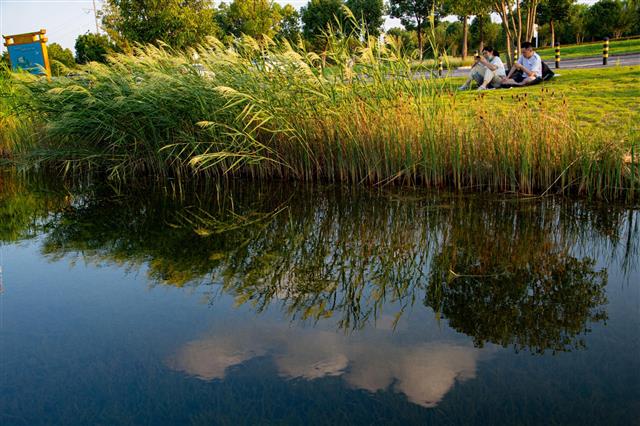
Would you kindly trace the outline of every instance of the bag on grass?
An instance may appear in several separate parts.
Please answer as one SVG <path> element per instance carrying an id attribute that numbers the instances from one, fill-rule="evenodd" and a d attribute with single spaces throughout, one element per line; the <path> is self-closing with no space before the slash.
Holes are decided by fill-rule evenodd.
<path id="1" fill-rule="evenodd" d="M 555 74 L 548 66 L 544 61 L 541 61 L 542 71 L 542 81 L 546 81 L 554 77 Z"/>

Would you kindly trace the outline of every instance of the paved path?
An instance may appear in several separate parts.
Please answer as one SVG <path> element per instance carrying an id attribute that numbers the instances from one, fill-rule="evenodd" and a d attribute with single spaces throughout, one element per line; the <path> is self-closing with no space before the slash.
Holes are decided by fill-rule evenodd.
<path id="1" fill-rule="evenodd" d="M 545 61 L 550 68 L 555 72 L 561 72 L 562 69 L 580 69 L 603 68 L 602 61 L 602 57 L 586 57 L 588 58 L 568 59 L 561 60 L 560 69 L 556 70 L 554 61 Z M 607 67 L 619 65 L 627 66 L 636 65 L 640 65 L 640 53 L 634 54 L 610 56 L 609 58 Z M 456 77 L 465 76 L 469 73 L 469 68 L 460 68 L 453 71 L 450 75 Z"/>
<path id="2" fill-rule="evenodd" d="M 586 58 L 571 59 L 561 60 L 560 64 L 561 68 L 573 69 L 586 68 L 602 68 L 602 57 L 588 57 Z M 623 65 L 640 65 L 640 53 L 635 54 L 610 56 L 608 62 L 608 66 Z M 555 69 L 555 62 L 552 60 L 547 63 L 553 69 Z"/>

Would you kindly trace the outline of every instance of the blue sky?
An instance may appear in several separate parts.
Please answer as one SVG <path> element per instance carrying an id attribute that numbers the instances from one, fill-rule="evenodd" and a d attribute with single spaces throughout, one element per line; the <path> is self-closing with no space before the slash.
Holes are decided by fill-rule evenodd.
<path id="1" fill-rule="evenodd" d="M 46 29 L 49 43 L 56 42 L 67 48 L 74 49 L 75 40 L 78 35 L 95 31 L 96 27 L 94 17 L 92 0 L 0 0 L 0 34 L 6 35 L 37 31 L 42 28 Z M 290 3 L 298 9 L 306 4 L 308 0 L 277 0 L 283 4 Z M 400 26 L 398 20 L 387 20 L 386 27 Z M 96 0 L 97 9 L 101 6 L 103 0 Z M 3 43 L 0 43 L 0 51 L 4 51 Z M 592 3 L 596 0 L 589 0 L 582 3 Z"/>

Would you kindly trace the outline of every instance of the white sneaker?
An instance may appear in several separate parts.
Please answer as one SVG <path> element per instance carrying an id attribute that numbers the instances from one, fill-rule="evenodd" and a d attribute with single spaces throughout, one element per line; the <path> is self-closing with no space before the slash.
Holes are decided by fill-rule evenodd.
<path id="1" fill-rule="evenodd" d="M 461 91 L 469 90 L 469 86 L 465 85 L 463 85 L 459 87 L 458 90 Z"/>
<path id="2" fill-rule="evenodd" d="M 482 86 L 479 86 L 477 90 L 480 91 L 487 90 L 487 88 Z"/>

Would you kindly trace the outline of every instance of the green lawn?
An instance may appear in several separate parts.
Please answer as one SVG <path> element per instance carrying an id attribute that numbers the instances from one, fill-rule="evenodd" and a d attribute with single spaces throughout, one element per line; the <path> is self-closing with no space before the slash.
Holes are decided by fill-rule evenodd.
<path id="1" fill-rule="evenodd" d="M 603 44 L 602 42 L 586 44 L 561 46 L 561 59 L 568 59 L 595 56 L 602 56 Z M 633 53 L 640 53 L 640 39 L 634 39 L 630 40 L 624 40 L 618 41 L 612 40 L 610 43 L 610 55 L 615 55 Z M 553 61 L 555 57 L 555 48 L 542 48 L 537 50 L 541 57 L 547 61 Z"/>
<path id="2" fill-rule="evenodd" d="M 640 71 L 640 66 L 613 66 L 605 69 L 571 70 L 560 70 L 559 75 L 550 81 L 534 87 L 484 91 L 487 100 L 499 100 L 502 106 L 513 107 L 511 100 L 513 95 L 527 93 L 535 100 L 545 90 L 549 90 L 557 96 L 565 96 L 568 106 L 582 126 L 602 129 L 610 127 L 613 133 L 628 125 L 637 137 L 640 133 Z M 462 92 L 462 99 L 472 100 L 476 97 L 476 93 Z M 457 86 L 464 79 L 455 77 L 451 82 Z"/>

